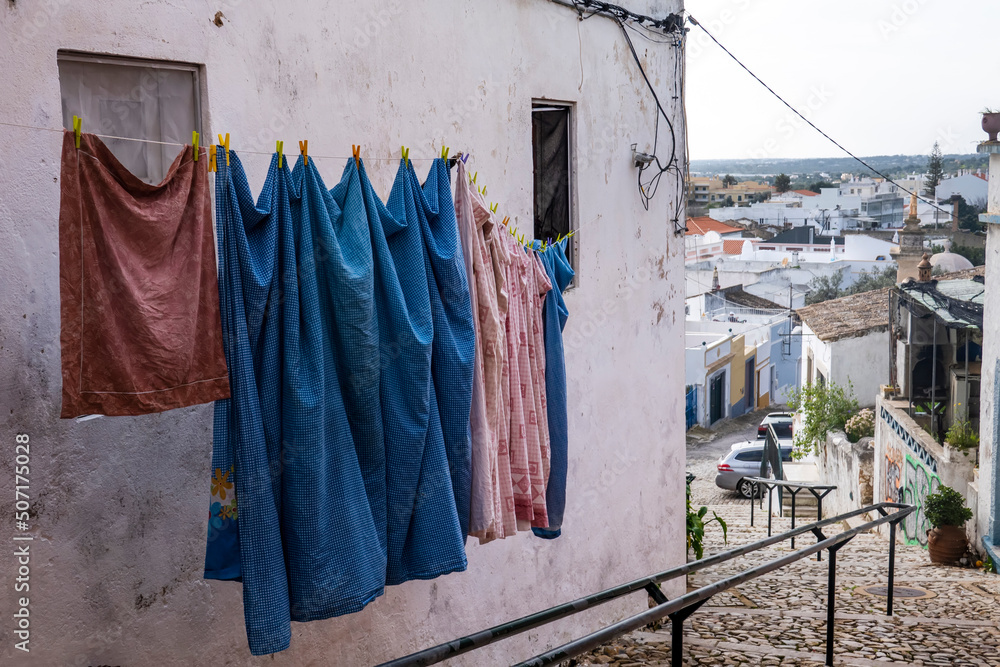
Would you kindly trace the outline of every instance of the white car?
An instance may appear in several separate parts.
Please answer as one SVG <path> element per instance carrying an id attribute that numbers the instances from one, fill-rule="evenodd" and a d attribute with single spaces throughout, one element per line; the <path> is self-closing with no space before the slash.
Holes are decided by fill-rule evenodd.
<path id="1" fill-rule="evenodd" d="M 777 413 L 769 413 L 762 421 L 758 427 L 757 436 L 758 440 L 763 440 L 767 434 L 768 426 L 773 426 L 778 438 L 778 443 L 780 447 L 791 447 L 793 443 L 793 415 L 790 413 Z"/>

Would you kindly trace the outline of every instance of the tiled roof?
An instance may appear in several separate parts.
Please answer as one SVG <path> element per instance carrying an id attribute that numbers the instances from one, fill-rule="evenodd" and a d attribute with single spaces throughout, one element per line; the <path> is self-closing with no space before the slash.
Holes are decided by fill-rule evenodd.
<path id="1" fill-rule="evenodd" d="M 804 196 L 818 196 L 819 193 L 814 192 L 810 190 L 795 190 L 791 192 L 793 192 Z"/>
<path id="2" fill-rule="evenodd" d="M 723 239 L 723 253 L 729 255 L 741 255 L 744 243 L 749 239 Z"/>
<path id="3" fill-rule="evenodd" d="M 694 217 L 688 219 L 686 235 L 703 235 L 710 231 L 714 231 L 720 234 L 727 234 L 743 231 L 738 227 L 734 227 L 725 223 L 720 222 L 706 216 Z"/>
<path id="4" fill-rule="evenodd" d="M 732 288 L 725 290 L 724 298 L 728 303 L 748 308 L 775 310 L 784 310 L 784 307 L 767 299 L 745 291 L 741 288 Z"/>
<path id="5" fill-rule="evenodd" d="M 888 288 L 885 288 L 830 300 L 797 309 L 796 312 L 801 319 L 815 334 L 819 339 L 828 342 L 862 335 L 872 332 L 887 330 L 889 323 Z"/>

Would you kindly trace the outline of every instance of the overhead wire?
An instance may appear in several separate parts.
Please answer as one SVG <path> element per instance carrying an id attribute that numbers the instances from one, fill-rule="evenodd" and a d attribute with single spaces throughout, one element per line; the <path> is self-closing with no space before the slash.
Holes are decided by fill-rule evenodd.
<path id="1" fill-rule="evenodd" d="M 886 181 L 894 185 L 901 190 L 936 209 L 950 216 L 952 212 L 939 207 L 936 202 L 931 201 L 903 186 L 856 155 L 821 129 L 789 103 L 752 71 L 727 48 L 716 39 L 714 35 L 691 15 L 687 13 L 687 19 L 694 25 L 702 30 L 708 37 L 743 69 L 783 104 L 811 127 L 850 157 Z"/>

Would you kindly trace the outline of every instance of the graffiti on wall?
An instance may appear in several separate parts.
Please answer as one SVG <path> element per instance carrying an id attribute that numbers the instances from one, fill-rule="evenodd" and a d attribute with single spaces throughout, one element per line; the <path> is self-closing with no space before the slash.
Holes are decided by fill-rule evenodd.
<path id="1" fill-rule="evenodd" d="M 887 445 L 885 451 L 884 474 L 884 490 L 885 494 L 884 501 L 902 503 L 903 499 L 905 461 L 903 451 L 896 443 L 890 441 Z"/>
<path id="2" fill-rule="evenodd" d="M 927 496 L 936 492 L 941 485 L 941 481 L 937 474 L 916 457 L 907 452 L 905 460 L 904 480 L 902 502 L 916 506 L 917 510 L 906 518 L 903 523 L 905 539 L 908 544 L 927 547 L 927 532 L 931 527 L 924 512 L 924 503 Z"/>
<path id="3" fill-rule="evenodd" d="M 937 462 L 929 452 L 906 429 L 890 412 L 887 408 L 883 406 L 880 411 L 881 418 L 909 449 L 917 455 L 922 463 L 936 475 L 937 473 Z"/>

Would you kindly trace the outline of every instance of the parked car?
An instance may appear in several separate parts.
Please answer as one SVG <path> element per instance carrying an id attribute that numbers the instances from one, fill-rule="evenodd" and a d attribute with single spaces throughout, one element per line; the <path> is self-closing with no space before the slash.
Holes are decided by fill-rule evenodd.
<path id="1" fill-rule="evenodd" d="M 769 424 L 774 427 L 780 446 L 791 446 L 793 439 L 793 415 L 789 413 L 776 413 L 769 413 L 762 421 L 758 427 L 757 434 L 757 438 L 762 440 L 766 437 Z"/>
<path id="2" fill-rule="evenodd" d="M 735 490 L 745 498 L 751 498 L 757 495 L 756 484 L 748 480 L 759 475 L 765 444 L 763 440 L 741 442 L 733 445 L 731 451 L 720 458 L 717 464 L 718 473 L 715 482 L 718 487 L 729 490 Z M 792 458 L 792 446 L 790 442 L 786 445 L 779 442 L 779 447 L 783 462 L 790 462 Z"/>

